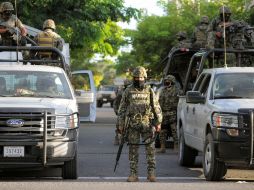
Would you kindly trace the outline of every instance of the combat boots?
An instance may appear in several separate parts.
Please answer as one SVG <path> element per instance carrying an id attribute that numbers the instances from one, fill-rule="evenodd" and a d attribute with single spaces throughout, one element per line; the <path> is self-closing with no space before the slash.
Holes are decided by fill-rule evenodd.
<path id="1" fill-rule="evenodd" d="M 158 153 L 165 153 L 166 151 L 166 147 L 164 143 L 161 143 L 160 151 L 159 149 L 157 152 Z"/>
<path id="2" fill-rule="evenodd" d="M 128 177 L 127 182 L 138 182 L 139 180 L 137 176 L 138 175 L 134 175 L 132 174 Z"/>
<path id="3" fill-rule="evenodd" d="M 148 172 L 148 174 L 147 179 L 151 182 L 156 182 L 156 177 L 154 172 Z"/>

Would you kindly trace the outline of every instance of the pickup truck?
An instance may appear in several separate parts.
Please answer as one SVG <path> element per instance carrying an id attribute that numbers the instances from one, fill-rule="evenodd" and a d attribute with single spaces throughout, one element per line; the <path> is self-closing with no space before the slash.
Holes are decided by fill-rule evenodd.
<path id="1" fill-rule="evenodd" d="M 179 101 L 177 114 L 178 118 L 177 126 L 179 134 L 179 163 L 183 166 L 189 166 L 193 164 L 198 153 L 202 151 L 203 169 L 205 178 L 210 181 L 217 180 L 221 180 L 225 175 L 227 171 L 227 166 L 253 167 L 254 161 L 254 67 L 231 67 L 229 68 L 213 68 L 203 70 L 196 81 L 191 91 L 187 91 L 186 95 L 180 96 Z"/>
<path id="2" fill-rule="evenodd" d="M 97 93 L 97 105 L 98 107 L 102 107 L 104 103 L 110 103 L 111 107 L 113 107 L 113 103 L 116 97 L 116 89 L 115 91 L 116 87 L 115 86 L 107 85 L 103 85 L 105 86 L 100 86 L 100 87 Z"/>
<path id="3" fill-rule="evenodd" d="M 75 179 L 78 177 L 77 172 L 77 153 L 78 143 L 79 117 L 77 103 L 68 75 L 69 74 L 68 66 L 65 64 L 63 56 L 56 48 L 50 48 L 33 46 L 31 47 L 0 47 L 0 144 L 0 168 L 4 171 L 13 168 L 36 168 L 40 169 L 54 166 L 62 168 L 62 177 L 65 179 Z M 31 52 L 46 51 L 52 51 L 58 55 L 57 60 L 50 60 L 33 57 L 29 59 L 23 60 L 21 52 L 26 51 Z"/>

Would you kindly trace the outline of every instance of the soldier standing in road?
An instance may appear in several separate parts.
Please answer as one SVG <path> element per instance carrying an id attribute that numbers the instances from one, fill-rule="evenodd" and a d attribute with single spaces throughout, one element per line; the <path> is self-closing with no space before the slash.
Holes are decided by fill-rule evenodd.
<path id="1" fill-rule="evenodd" d="M 193 33 L 192 42 L 192 47 L 195 48 L 205 48 L 205 46 L 207 42 L 207 30 L 209 22 L 209 18 L 207 16 L 203 16 L 201 19 L 200 23 L 198 25 L 195 29 Z"/>
<path id="2" fill-rule="evenodd" d="M 130 174 L 127 180 L 129 182 L 134 182 L 138 181 L 138 160 L 139 156 L 138 152 L 139 148 L 140 136 L 146 141 L 150 139 L 150 142 L 145 144 L 146 151 L 147 165 L 148 163 L 147 170 L 148 175 L 147 178 L 150 182 L 156 182 L 155 169 L 155 151 L 154 140 L 151 140 L 153 137 L 153 129 L 152 125 L 154 125 L 157 132 L 161 131 L 160 130 L 160 126 L 162 119 L 162 115 L 160 106 L 155 95 L 153 91 L 149 85 L 145 85 L 145 80 L 148 76 L 144 67 L 136 67 L 133 72 L 133 84 L 127 87 L 123 94 L 119 109 L 119 127 L 120 131 L 123 131 L 125 117 L 130 117 L 130 123 L 127 130 L 128 132 L 129 152 L 130 170 Z"/>
<path id="3" fill-rule="evenodd" d="M 56 28 L 56 26 L 54 20 L 50 19 L 48 19 L 44 21 L 43 26 L 43 31 L 39 33 L 35 37 L 34 41 L 40 46 L 47 47 L 55 47 L 62 51 L 63 47 L 63 40 L 60 35 L 59 35 L 55 32 Z M 39 52 L 40 57 L 45 58 L 52 58 L 53 55 L 52 52 Z"/>
<path id="4" fill-rule="evenodd" d="M 26 39 L 27 31 L 25 27 L 19 19 L 13 14 L 14 10 L 12 3 L 8 2 L 2 2 L 0 6 L 0 15 L 1 13 L 0 22 L 0 27 L 1 41 L 1 45 L 7 46 L 18 45 L 25 45 L 26 43 Z M 19 34 L 15 34 L 15 30 L 16 26 L 20 31 L 20 37 Z"/>
<path id="5" fill-rule="evenodd" d="M 127 87 L 127 86 L 131 84 L 131 82 L 127 79 L 125 79 L 123 88 L 118 90 L 116 97 L 113 104 L 113 108 L 116 115 L 118 115 L 118 111 L 121 100 L 122 99 L 122 95 L 124 91 Z M 121 137 L 121 134 L 119 132 L 119 120 L 117 119 L 116 125 L 115 136 L 114 145 L 119 145 L 119 141 Z"/>
<path id="6" fill-rule="evenodd" d="M 172 134 L 174 141 L 174 149 L 176 150 L 178 147 L 178 140 L 176 128 L 177 116 L 177 112 L 178 96 L 179 92 L 175 85 L 176 81 L 174 76 L 173 75 L 169 75 L 165 77 L 164 82 L 164 86 L 160 94 L 159 98 L 159 102 L 162 110 L 163 116 L 162 125 L 161 123 L 160 141 L 161 147 L 158 153 L 165 153 L 166 151 L 166 146 L 165 146 L 167 135 L 170 126 L 172 133 Z"/>

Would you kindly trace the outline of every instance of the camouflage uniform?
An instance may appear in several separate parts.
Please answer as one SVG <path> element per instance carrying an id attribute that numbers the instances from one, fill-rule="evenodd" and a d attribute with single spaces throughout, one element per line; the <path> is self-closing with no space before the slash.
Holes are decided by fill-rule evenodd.
<path id="1" fill-rule="evenodd" d="M 176 36 L 178 41 L 178 43 L 173 47 L 176 48 L 190 48 L 191 46 L 191 42 L 187 39 L 187 35 L 186 32 L 182 31 L 178 32 Z"/>
<path id="2" fill-rule="evenodd" d="M 177 146 L 178 142 L 177 131 L 176 132 L 177 112 L 178 96 L 179 92 L 175 85 L 176 81 L 175 82 L 175 77 L 171 75 L 168 75 L 164 80 L 164 86 L 160 94 L 159 98 L 159 102 L 162 110 L 163 116 L 163 118 L 161 128 L 160 137 L 161 149 L 157 152 L 164 153 L 165 151 L 165 145 L 167 134 L 169 127 L 171 127 L 172 134 L 174 141 L 175 146 Z M 170 85 L 166 83 L 171 83 Z"/>
<path id="3" fill-rule="evenodd" d="M 229 32 L 227 29 L 232 25 L 234 21 L 230 18 L 231 14 L 231 10 L 228 7 L 222 6 L 219 11 L 219 16 L 213 19 L 210 23 L 207 30 L 208 36 L 207 43 L 207 47 L 212 49 L 213 48 L 224 48 L 224 24 L 226 27 L 226 42 L 226 47 L 232 47 L 231 43 L 230 42 L 230 37 Z M 225 18 L 225 22 L 224 20 Z"/>
<path id="4" fill-rule="evenodd" d="M 62 51 L 63 47 L 63 40 L 55 31 L 56 27 L 55 23 L 52 19 L 48 19 L 44 21 L 43 26 L 43 31 L 39 33 L 36 35 L 34 40 L 39 46 L 48 47 L 55 47 Z M 40 57 L 45 58 L 52 58 L 52 52 L 39 52 Z"/>
<path id="5" fill-rule="evenodd" d="M 128 127 L 129 156 L 130 166 L 130 175 L 127 181 L 133 182 L 138 180 L 138 159 L 139 155 L 138 152 L 139 146 L 137 145 L 140 141 L 140 136 L 144 139 L 151 139 L 153 135 L 153 130 L 152 125 L 157 126 L 161 124 L 162 118 L 161 109 L 157 99 L 153 91 L 149 85 L 141 84 L 145 81 L 138 81 L 134 78 L 140 77 L 147 78 L 146 70 L 142 67 L 137 67 L 133 73 L 134 81 L 133 79 L 133 84 L 127 87 L 123 94 L 119 109 L 119 122 L 121 129 L 124 125 L 125 116 L 130 118 L 130 123 Z M 155 181 L 155 151 L 154 142 L 150 142 L 145 145 L 146 151 L 148 179 L 151 181 Z M 138 86 L 137 82 L 141 82 Z"/>
<path id="6" fill-rule="evenodd" d="M 119 107 L 122 97 L 122 95 L 124 91 L 127 87 L 127 86 L 131 84 L 131 83 L 127 78 L 124 82 L 124 86 L 123 88 L 118 90 L 116 97 L 113 104 L 113 108 L 116 115 L 118 115 L 118 111 Z M 114 143 L 115 145 L 119 145 L 119 141 L 121 137 L 121 135 L 119 133 L 119 121 L 117 118 L 115 133 L 115 138 Z"/>
<path id="7" fill-rule="evenodd" d="M 205 48 L 205 46 L 207 42 L 207 30 L 209 22 L 209 18 L 207 16 L 203 16 L 201 19 L 201 20 L 199 24 L 195 29 L 193 33 L 192 42 L 192 47 L 195 48 Z"/>
<path id="8" fill-rule="evenodd" d="M 1 15 L 0 20 L 0 28 L 1 40 L 1 44 L 5 46 L 19 45 L 19 42 L 21 45 L 25 45 L 26 41 L 25 36 L 27 35 L 27 31 L 25 27 L 19 19 L 14 15 L 12 13 L 14 10 L 12 3 L 8 2 L 2 2 L 0 6 L 0 11 Z M 16 33 L 15 35 L 15 30 L 16 26 L 20 31 L 20 35 L 22 36 L 18 36 Z M 18 43 L 17 45 L 17 41 L 18 39 Z"/>
<path id="9" fill-rule="evenodd" d="M 226 48 L 233 48 L 233 39 L 235 38 L 235 34 L 232 30 L 232 29 L 236 22 L 230 18 L 231 14 L 231 10 L 227 7 L 224 6 L 220 8 L 220 16 L 212 20 L 208 27 L 207 32 L 207 43 L 206 47 L 210 49 L 217 48 L 225 48 L 224 45 L 224 36 L 225 38 L 226 44 Z M 234 54 L 232 53 L 227 53 L 226 56 L 227 54 L 226 60 L 227 58 L 227 64 L 230 65 L 234 64 L 234 63 L 236 59 Z M 219 63 L 220 66 L 224 65 L 224 63 Z M 225 36 L 224 33 L 224 25 L 225 27 Z M 225 19 L 225 22 L 222 20 Z M 223 15 L 224 13 L 224 17 L 223 19 Z"/>

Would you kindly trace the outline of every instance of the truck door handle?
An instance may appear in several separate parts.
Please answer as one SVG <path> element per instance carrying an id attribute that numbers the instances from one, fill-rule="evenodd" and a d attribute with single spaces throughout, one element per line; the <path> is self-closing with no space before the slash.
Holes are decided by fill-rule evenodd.
<path id="1" fill-rule="evenodd" d="M 193 114 L 195 114 L 195 107 L 193 107 L 192 112 L 193 110 Z"/>

